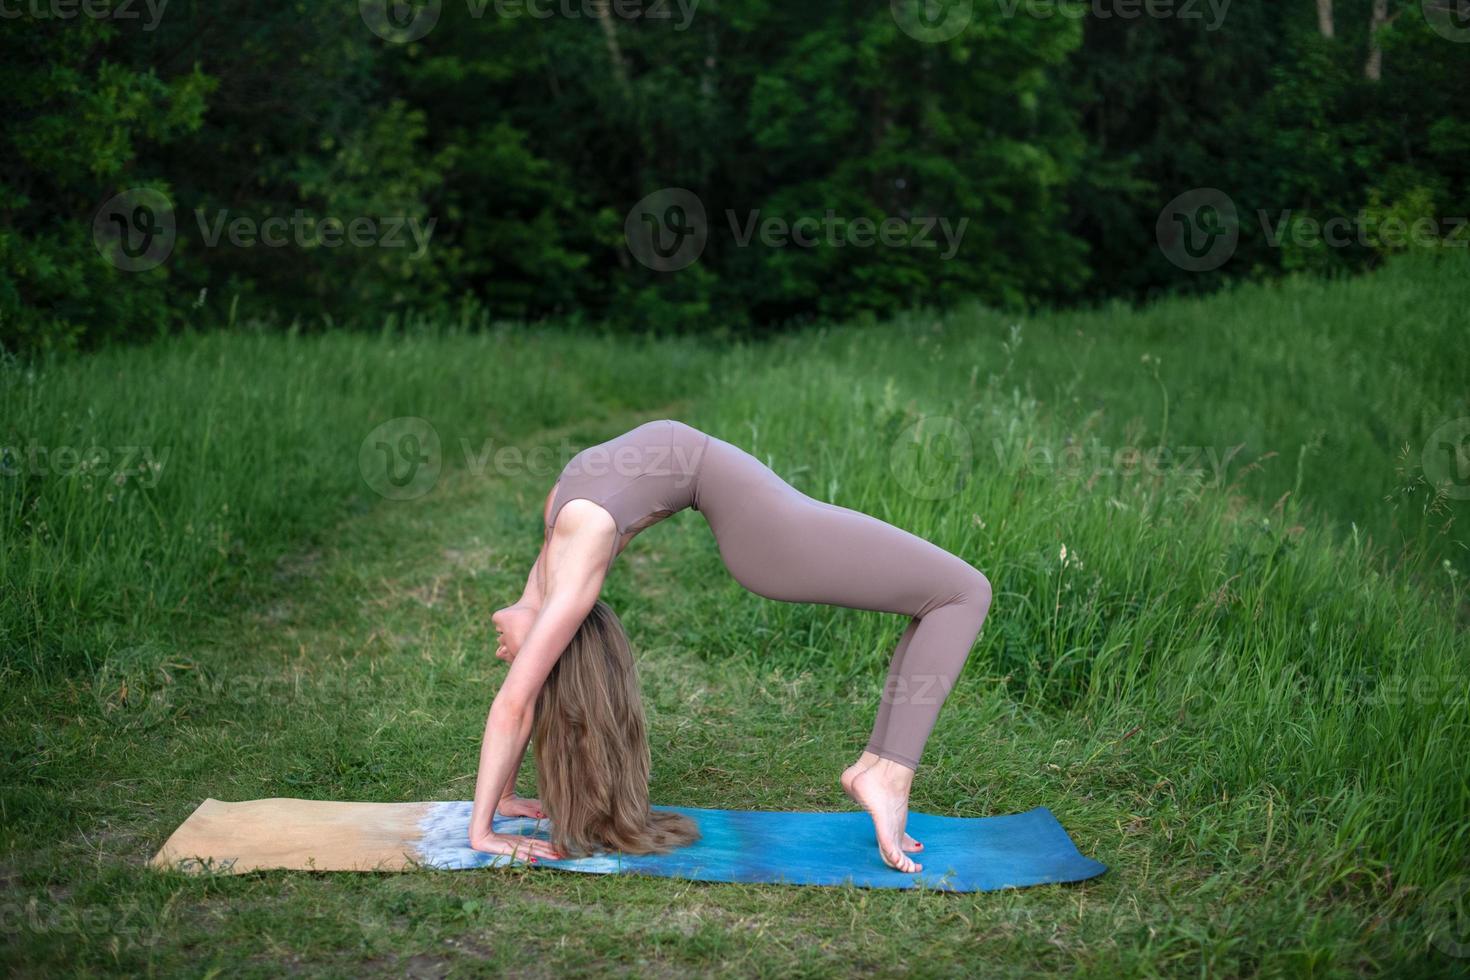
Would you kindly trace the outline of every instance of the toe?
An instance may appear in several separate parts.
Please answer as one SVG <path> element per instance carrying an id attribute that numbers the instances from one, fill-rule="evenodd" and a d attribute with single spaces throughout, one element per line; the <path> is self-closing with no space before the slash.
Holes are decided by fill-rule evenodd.
<path id="1" fill-rule="evenodd" d="M 923 867 L 909 859 L 900 849 L 880 848 L 880 855 L 888 866 L 903 873 L 915 873 Z"/>

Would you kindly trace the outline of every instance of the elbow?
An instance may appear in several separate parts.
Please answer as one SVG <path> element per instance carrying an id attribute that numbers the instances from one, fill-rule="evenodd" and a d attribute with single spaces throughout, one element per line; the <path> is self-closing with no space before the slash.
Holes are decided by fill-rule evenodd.
<path id="1" fill-rule="evenodd" d="M 534 705 L 522 699 L 508 696 L 503 691 L 494 698 L 489 713 L 488 728 L 507 733 L 519 733 L 527 729 L 534 717 Z"/>

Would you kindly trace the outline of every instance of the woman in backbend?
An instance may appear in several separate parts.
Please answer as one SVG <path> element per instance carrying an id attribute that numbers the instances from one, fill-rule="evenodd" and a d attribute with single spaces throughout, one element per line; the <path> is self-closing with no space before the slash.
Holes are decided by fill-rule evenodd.
<path id="1" fill-rule="evenodd" d="M 926 741 L 978 633 L 991 601 L 990 582 L 966 561 L 917 536 L 860 512 L 816 500 L 791 487 L 749 453 L 678 421 L 652 421 L 575 455 L 562 472 L 544 505 L 545 538 L 519 601 L 494 613 L 500 656 L 512 665 L 488 713 L 469 832 L 471 846 L 486 852 L 552 858 L 606 849 L 640 853 L 664 851 L 696 839 L 693 823 L 671 812 L 650 810 L 648 798 L 649 751 L 629 646 L 619 622 L 598 596 L 610 564 L 636 533 L 688 506 L 708 521 L 727 569 L 744 588 L 771 599 L 884 611 L 911 617 L 895 651 L 866 750 L 840 775 L 843 788 L 873 819 L 880 856 L 890 867 L 909 873 L 922 868 L 906 854 L 922 848 L 905 833 L 910 787 Z M 493 834 L 491 821 L 496 810 L 505 815 L 550 816 L 551 842 Z M 516 799 L 514 777 L 534 733 L 540 801 Z"/>

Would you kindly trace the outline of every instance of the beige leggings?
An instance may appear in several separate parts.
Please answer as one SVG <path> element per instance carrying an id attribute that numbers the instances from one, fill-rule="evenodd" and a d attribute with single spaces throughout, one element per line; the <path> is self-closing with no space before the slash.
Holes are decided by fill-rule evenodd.
<path id="1" fill-rule="evenodd" d="M 990 606 L 991 588 L 988 579 L 966 561 L 924 539 L 861 512 L 815 500 L 792 487 L 754 457 L 728 442 L 709 438 L 695 477 L 695 505 L 708 521 L 726 566 L 739 584 L 759 595 L 782 601 L 819 603 L 902 614 L 911 617 L 894 653 L 867 751 L 916 769 L 943 702 L 958 677 Z"/>

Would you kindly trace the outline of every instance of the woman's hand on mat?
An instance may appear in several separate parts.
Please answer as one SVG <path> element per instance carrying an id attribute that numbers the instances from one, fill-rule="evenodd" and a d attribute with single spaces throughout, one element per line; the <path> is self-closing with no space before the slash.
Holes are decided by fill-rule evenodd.
<path id="1" fill-rule="evenodd" d="M 470 845 L 475 850 L 492 854 L 510 855 L 515 858 L 534 862 L 538 859 L 559 860 L 563 858 L 550 842 L 532 837 L 491 833 L 470 836 Z"/>
<path id="2" fill-rule="evenodd" d="M 511 795 L 501 799 L 497 807 L 497 813 L 502 816 L 509 817 L 525 817 L 537 819 L 545 819 L 545 813 L 540 801 L 536 799 L 529 799 Z"/>

